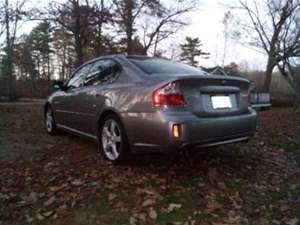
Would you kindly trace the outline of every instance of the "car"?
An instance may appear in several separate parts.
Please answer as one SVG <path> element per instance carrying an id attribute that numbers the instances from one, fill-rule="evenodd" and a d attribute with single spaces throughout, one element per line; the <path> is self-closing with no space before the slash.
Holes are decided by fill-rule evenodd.
<path id="1" fill-rule="evenodd" d="M 87 62 L 78 68 L 66 82 L 56 81 L 53 85 L 56 90 L 47 100 L 45 106 L 45 119 L 46 129 L 49 134 L 53 134 L 58 130 L 64 130 L 96 141 L 99 145 L 102 155 L 108 160 L 116 164 L 125 162 L 131 154 L 150 152 L 174 153 L 180 149 L 197 148 L 220 145 L 248 140 L 255 133 L 257 121 L 257 115 L 249 103 L 249 81 L 245 79 L 236 77 L 211 75 L 196 67 L 162 58 L 130 55 L 117 54 L 100 57 Z"/>

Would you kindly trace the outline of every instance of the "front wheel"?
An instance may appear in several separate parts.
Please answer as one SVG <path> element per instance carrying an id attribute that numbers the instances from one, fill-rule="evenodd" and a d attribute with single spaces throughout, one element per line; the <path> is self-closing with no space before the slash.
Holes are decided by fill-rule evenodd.
<path id="1" fill-rule="evenodd" d="M 45 117 L 45 124 L 47 133 L 52 135 L 56 133 L 56 125 L 53 115 L 53 113 L 50 107 L 47 107 Z"/>
<path id="2" fill-rule="evenodd" d="M 99 134 L 99 138 L 100 148 L 102 155 L 108 160 L 114 163 L 115 164 L 119 164 L 123 163 L 127 161 L 129 156 L 129 151 L 128 142 L 125 130 L 119 118 L 113 115 L 108 115 L 110 116 L 105 117 L 100 126 Z"/>

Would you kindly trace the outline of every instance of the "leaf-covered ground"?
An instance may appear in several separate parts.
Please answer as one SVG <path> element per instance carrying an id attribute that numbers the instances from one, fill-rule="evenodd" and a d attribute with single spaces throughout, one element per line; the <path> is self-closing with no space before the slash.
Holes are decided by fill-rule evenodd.
<path id="1" fill-rule="evenodd" d="M 62 134 L 53 137 L 46 134 L 43 125 L 42 107 L 37 105 L 10 106 L 0 106 L 0 224 L 10 225 L 19 224 L 56 224 L 79 225 L 99 224 L 103 225 L 148 224 L 218 225 L 229 224 L 244 225 L 251 224 L 298 225 L 300 220 L 300 118 L 289 108 L 275 109 L 259 113 L 259 130 L 256 136 L 248 143 L 230 145 L 217 148 L 192 152 L 189 159 L 179 159 L 172 164 L 168 155 L 145 155 L 137 156 L 125 166 L 114 166 L 102 159 L 95 144 L 72 135 Z"/>

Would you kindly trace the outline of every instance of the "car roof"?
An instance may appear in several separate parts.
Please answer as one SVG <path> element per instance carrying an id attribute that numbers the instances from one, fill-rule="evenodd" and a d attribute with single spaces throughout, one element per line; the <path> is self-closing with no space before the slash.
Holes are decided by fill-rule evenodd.
<path id="1" fill-rule="evenodd" d="M 104 55 L 87 61 L 83 63 L 83 64 L 76 68 L 75 72 L 81 68 L 89 64 L 102 59 L 110 59 L 114 58 L 125 59 L 144 59 L 159 58 L 157 57 L 153 57 L 142 55 L 127 55 L 124 53 L 119 53 L 121 54 L 116 54 Z"/>
<path id="2" fill-rule="evenodd" d="M 83 63 L 80 67 L 81 67 L 90 63 L 94 62 L 98 60 L 110 58 L 120 58 L 125 59 L 123 58 L 132 59 L 145 59 L 156 58 L 158 57 L 153 57 L 142 55 L 127 55 L 124 53 L 119 53 L 121 54 L 116 54 L 104 55 L 87 61 Z"/>

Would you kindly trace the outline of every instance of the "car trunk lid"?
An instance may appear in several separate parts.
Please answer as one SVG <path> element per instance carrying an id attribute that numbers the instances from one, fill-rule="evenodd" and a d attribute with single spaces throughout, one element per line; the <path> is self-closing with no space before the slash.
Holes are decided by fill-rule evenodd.
<path id="1" fill-rule="evenodd" d="M 248 97 L 250 84 L 246 79 L 231 77 L 218 76 L 210 75 L 205 76 L 179 76 L 177 82 L 179 82 L 180 88 L 183 94 L 187 104 L 187 107 L 196 115 L 200 117 L 208 117 L 229 116 L 248 113 L 249 101 Z"/>

